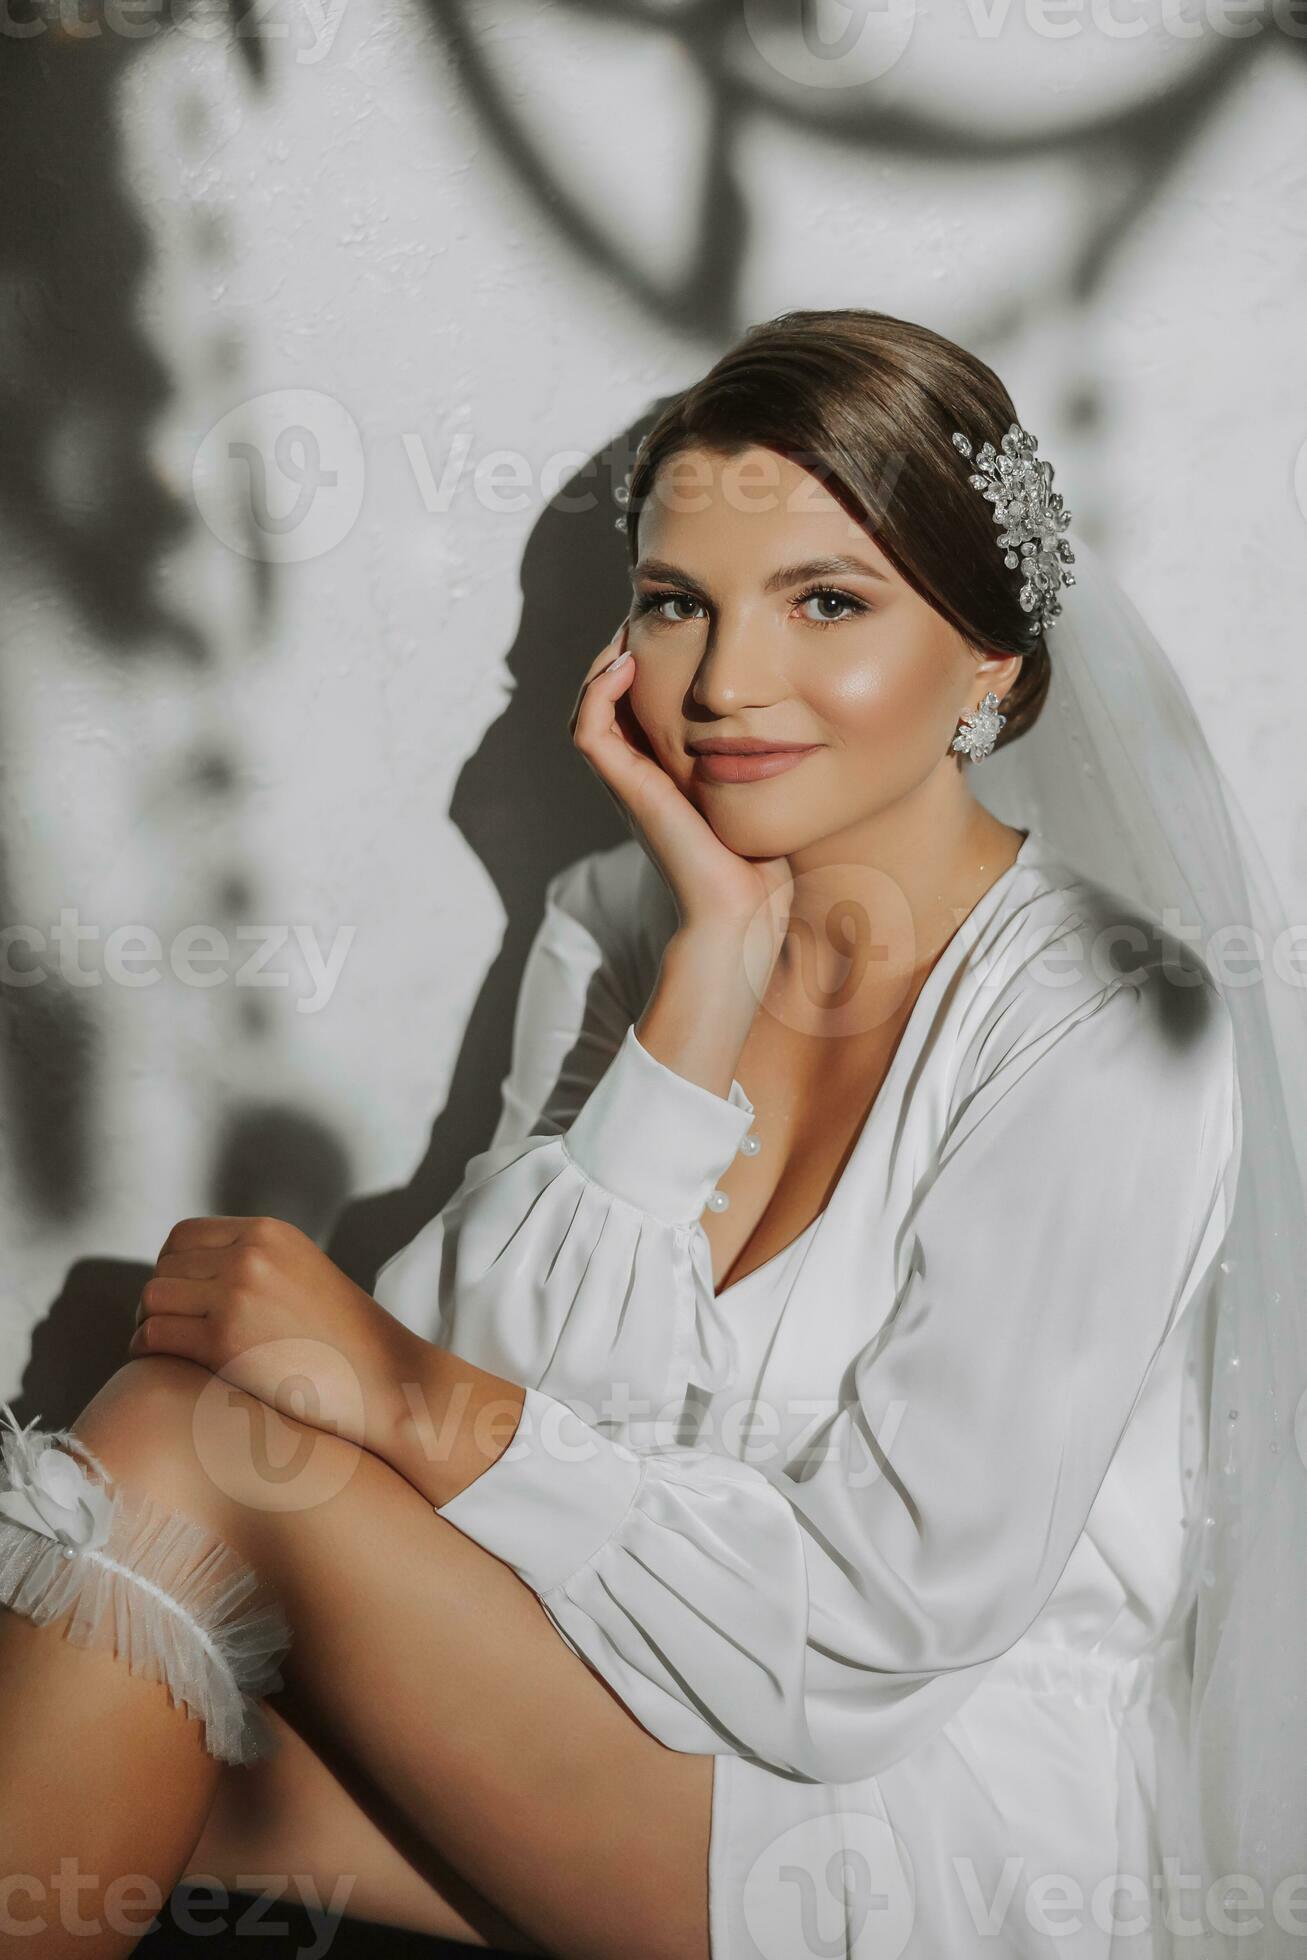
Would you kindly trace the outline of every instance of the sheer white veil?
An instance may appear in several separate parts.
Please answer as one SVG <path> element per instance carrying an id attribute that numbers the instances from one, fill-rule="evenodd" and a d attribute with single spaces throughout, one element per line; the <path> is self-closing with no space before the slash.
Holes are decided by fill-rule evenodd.
<path id="1" fill-rule="evenodd" d="M 1156 1955 L 1211 1960 L 1268 1960 L 1307 1955 L 1307 1204 L 1307 932 L 1292 929 L 1237 799 L 1210 749 L 1185 690 L 1158 641 L 1095 553 L 1075 539 L 1075 578 L 1047 635 L 1052 671 L 1050 694 L 1033 729 L 968 770 L 974 793 L 1003 822 L 1036 826 L 1057 856 L 1193 944 L 1226 998 L 1235 1026 L 1242 1143 L 1234 1210 L 1207 1311 L 1190 1333 L 1199 1346 L 1205 1460 L 1185 1517 L 1183 1610 L 1192 1644 L 1193 1696 L 1157 1752 L 1158 1872 L 1175 1875 L 1178 1891 L 1152 1881 L 1150 1901 L 1117 1899 L 1121 1924 L 1146 1909 Z M 1150 1202 L 1167 1203 L 1167 1166 L 1159 1165 Z M 1113 1954 L 1141 1952 L 1139 1937 L 1113 1945 Z"/>

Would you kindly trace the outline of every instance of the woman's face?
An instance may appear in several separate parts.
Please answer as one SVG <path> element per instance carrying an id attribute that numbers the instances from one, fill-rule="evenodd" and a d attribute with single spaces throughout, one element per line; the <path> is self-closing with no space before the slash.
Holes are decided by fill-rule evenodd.
<path id="1" fill-rule="evenodd" d="M 958 764 L 949 749 L 961 716 L 974 710 L 990 686 L 1002 697 L 1019 672 L 1020 656 L 980 659 L 954 628 L 907 584 L 876 544 L 811 473 L 771 449 L 756 446 L 731 458 L 698 448 L 667 459 L 640 516 L 629 639 L 637 670 L 627 697 L 656 757 L 730 848 L 750 858 L 787 856 L 891 808 L 938 772 L 942 792 Z M 692 747 L 716 737 L 748 737 L 813 746 L 781 771 L 729 781 Z"/>

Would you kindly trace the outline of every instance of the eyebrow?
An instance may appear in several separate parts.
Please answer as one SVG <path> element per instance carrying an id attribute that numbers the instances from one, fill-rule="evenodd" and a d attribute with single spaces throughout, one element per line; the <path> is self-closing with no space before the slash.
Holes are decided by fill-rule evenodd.
<path id="1" fill-rule="evenodd" d="M 871 564 L 855 556 L 839 554 L 821 557 L 779 568 L 768 576 L 763 585 L 764 592 L 771 593 L 816 577 L 838 575 L 860 575 L 888 584 L 888 577 Z M 633 570 L 632 577 L 659 577 L 678 583 L 705 598 L 709 596 L 705 587 L 691 574 L 669 562 L 654 557 L 640 560 Z"/>

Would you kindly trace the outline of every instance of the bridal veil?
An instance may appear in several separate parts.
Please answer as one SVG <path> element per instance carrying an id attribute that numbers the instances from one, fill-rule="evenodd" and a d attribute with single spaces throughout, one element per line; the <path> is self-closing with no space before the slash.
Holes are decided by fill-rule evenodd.
<path id="1" fill-rule="evenodd" d="M 1307 931 L 1289 922 L 1243 812 L 1207 741 L 1182 683 L 1154 635 L 1095 552 L 1075 540 L 1076 579 L 1047 635 L 1053 678 L 1035 727 L 970 773 L 977 797 L 1004 822 L 1037 825 L 1059 856 L 1194 945 L 1222 989 L 1235 1026 L 1243 1143 L 1234 1208 L 1208 1311 L 1196 1333 L 1206 1432 L 1203 1470 L 1184 1522 L 1184 1611 L 1192 1643 L 1193 1695 L 1158 1751 L 1156 1805 L 1163 1870 L 1152 1877 L 1148 1916 L 1157 1960 L 1274 1960 L 1307 1952 L 1307 1283 Z M 1167 1167 L 1159 1164 L 1152 1202 L 1167 1203 Z"/>

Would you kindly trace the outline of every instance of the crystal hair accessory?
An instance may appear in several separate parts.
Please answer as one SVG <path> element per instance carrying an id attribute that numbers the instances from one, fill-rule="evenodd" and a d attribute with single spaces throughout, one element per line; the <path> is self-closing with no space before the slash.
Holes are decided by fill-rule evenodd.
<path id="1" fill-rule="evenodd" d="M 624 480 L 613 489 L 613 499 L 621 508 L 621 514 L 614 519 L 615 528 L 625 532 L 628 526 L 628 514 L 627 507 L 629 503 L 631 484 L 634 465 L 627 470 Z"/>
<path id="2" fill-rule="evenodd" d="M 1007 566 L 1022 573 L 1019 603 L 1032 617 L 1029 632 L 1033 638 L 1043 634 L 1062 611 L 1058 588 L 1075 584 L 1074 575 L 1067 569 L 1074 561 L 1074 552 L 1063 534 L 1072 519 L 1059 492 L 1052 490 L 1052 465 L 1036 455 L 1036 439 L 1014 422 L 1002 438 L 999 450 L 986 441 L 974 455 L 971 442 L 961 431 L 952 432 L 952 444 L 977 467 L 968 480 L 994 505 L 994 521 L 1003 527 L 997 539 Z"/>
<path id="3" fill-rule="evenodd" d="M 256 1699 L 285 1686 L 277 1666 L 291 1643 L 291 1628 L 279 1601 L 262 1595 L 257 1575 L 230 1546 L 199 1522 L 167 1509 L 147 1493 L 133 1494 L 115 1487 L 106 1469 L 73 1431 L 21 1426 L 6 1402 L 0 1427 L 0 1605 L 44 1626 L 67 1617 L 65 1636 L 73 1645 L 106 1651 L 125 1661 L 131 1673 L 166 1684 L 171 1699 L 204 1724 L 204 1747 L 227 1763 L 245 1763 L 277 1752 L 278 1740 Z M 102 1481 L 94 1481 L 80 1455 Z"/>

